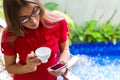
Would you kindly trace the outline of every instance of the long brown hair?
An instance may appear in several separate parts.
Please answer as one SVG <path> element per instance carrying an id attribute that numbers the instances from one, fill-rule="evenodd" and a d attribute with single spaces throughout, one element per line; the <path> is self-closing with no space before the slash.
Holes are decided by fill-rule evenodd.
<path id="1" fill-rule="evenodd" d="M 41 10 L 39 11 L 41 11 L 40 14 L 40 18 L 42 18 L 44 14 L 45 10 L 44 12 L 44 7 L 40 2 L 40 0 L 3 0 L 3 7 L 6 21 L 7 25 L 7 29 L 6 27 L 7 31 L 8 31 L 13 33 L 14 37 L 24 36 L 24 28 L 20 22 L 19 15 L 19 10 L 23 7 L 29 4 L 35 4 L 39 6 Z"/>

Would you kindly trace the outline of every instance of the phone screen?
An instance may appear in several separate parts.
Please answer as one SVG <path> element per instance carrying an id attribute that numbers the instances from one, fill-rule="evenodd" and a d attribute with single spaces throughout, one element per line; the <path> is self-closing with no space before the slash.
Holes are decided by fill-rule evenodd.
<path id="1" fill-rule="evenodd" d="M 65 66 L 65 64 L 63 64 L 59 63 L 51 67 L 51 69 L 56 70 L 60 68 Z"/>

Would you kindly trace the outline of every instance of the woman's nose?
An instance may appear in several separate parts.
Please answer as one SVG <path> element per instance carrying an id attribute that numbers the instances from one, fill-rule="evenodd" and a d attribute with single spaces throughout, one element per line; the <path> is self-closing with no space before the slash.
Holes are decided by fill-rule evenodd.
<path id="1" fill-rule="evenodd" d="M 36 23 L 37 21 L 38 20 L 34 17 L 31 17 L 30 20 L 31 23 Z"/>

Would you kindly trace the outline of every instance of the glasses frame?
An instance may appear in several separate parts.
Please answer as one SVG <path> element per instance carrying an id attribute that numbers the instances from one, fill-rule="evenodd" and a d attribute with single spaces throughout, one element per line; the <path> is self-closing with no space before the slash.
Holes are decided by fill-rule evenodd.
<path id="1" fill-rule="evenodd" d="M 30 21 L 31 17 L 35 17 L 39 15 L 40 13 L 40 7 L 39 6 L 35 6 L 32 11 L 30 15 L 25 16 L 21 16 L 19 17 L 20 19 L 21 24 L 22 23 L 26 23 Z"/>

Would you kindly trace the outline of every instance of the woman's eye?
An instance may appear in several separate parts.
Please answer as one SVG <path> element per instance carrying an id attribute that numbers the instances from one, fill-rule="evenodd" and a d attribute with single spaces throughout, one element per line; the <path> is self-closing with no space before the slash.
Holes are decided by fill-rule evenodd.
<path id="1" fill-rule="evenodd" d="M 27 22 L 29 19 L 28 17 L 22 17 L 24 18 L 20 18 L 20 21 L 23 23 Z"/>

